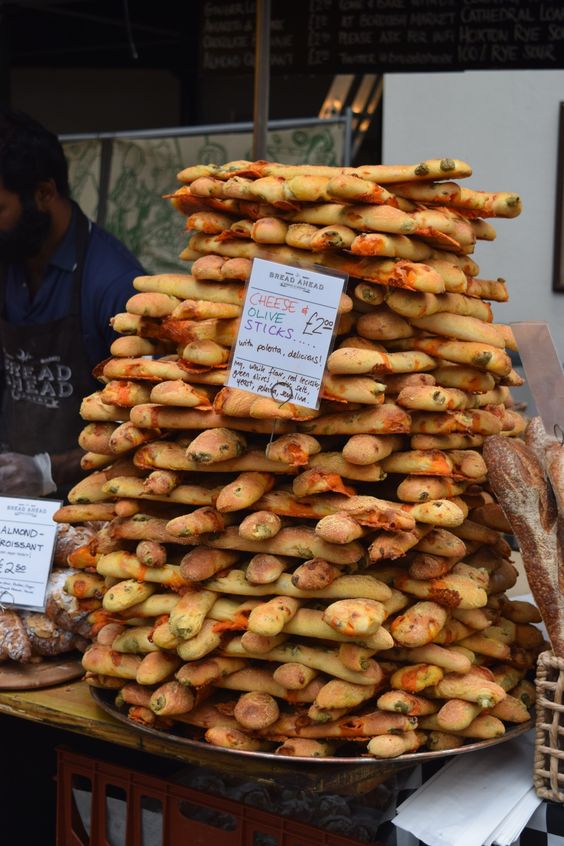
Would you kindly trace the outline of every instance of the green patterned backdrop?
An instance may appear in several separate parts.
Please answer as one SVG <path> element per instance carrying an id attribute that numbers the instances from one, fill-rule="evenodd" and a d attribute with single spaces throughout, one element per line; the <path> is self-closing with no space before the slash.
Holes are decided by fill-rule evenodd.
<path id="1" fill-rule="evenodd" d="M 230 160 L 251 158 L 252 138 L 248 133 L 210 134 L 201 136 L 130 139 L 119 137 L 102 143 L 112 145 L 107 193 L 104 204 L 104 226 L 127 244 L 151 274 L 188 269 L 177 257 L 187 242 L 183 218 L 162 196 L 178 188 L 175 174 L 183 168 L 194 163 L 223 163 Z M 312 127 L 277 130 L 269 134 L 267 159 L 289 163 L 338 165 L 342 163 L 344 148 L 344 124 L 331 123 L 327 125 L 318 124 Z M 63 142 L 69 164 L 70 180 L 74 197 L 88 215 L 96 220 L 100 209 L 102 141 L 96 140 Z"/>

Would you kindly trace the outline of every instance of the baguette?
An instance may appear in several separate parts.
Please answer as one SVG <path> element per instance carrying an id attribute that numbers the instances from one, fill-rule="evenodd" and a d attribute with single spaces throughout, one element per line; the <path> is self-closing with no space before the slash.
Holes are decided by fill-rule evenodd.
<path id="1" fill-rule="evenodd" d="M 490 483 L 511 525 L 520 547 L 527 576 L 533 594 L 547 628 L 554 653 L 559 657 L 564 657 L 564 596 L 560 589 L 559 577 L 558 512 L 554 496 L 541 463 L 531 448 L 521 441 L 497 436 L 493 436 L 486 441 L 483 452 L 488 469 Z"/>

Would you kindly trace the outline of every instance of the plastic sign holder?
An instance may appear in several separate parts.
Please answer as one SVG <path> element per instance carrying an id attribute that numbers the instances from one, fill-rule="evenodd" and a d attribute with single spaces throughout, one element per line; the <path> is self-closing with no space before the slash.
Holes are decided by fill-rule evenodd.
<path id="1" fill-rule="evenodd" d="M 256 258 L 253 263 L 241 316 L 239 329 L 231 360 L 229 377 L 225 385 L 259 395 L 270 397 L 281 403 L 290 402 L 309 408 L 318 408 L 323 374 L 334 340 L 340 299 L 348 275 L 329 272 L 324 269 L 302 268 Z"/>
<path id="2" fill-rule="evenodd" d="M 548 324 L 544 322 L 514 322 L 511 325 L 516 339 L 527 383 L 547 434 L 551 436 L 564 429 L 564 372 Z"/>
<path id="3" fill-rule="evenodd" d="M 0 497 L 0 608 L 19 608 L 43 612 L 45 605 L 47 583 L 53 561 L 57 529 L 57 524 L 51 519 L 62 503 L 56 500 L 7 497 Z"/>

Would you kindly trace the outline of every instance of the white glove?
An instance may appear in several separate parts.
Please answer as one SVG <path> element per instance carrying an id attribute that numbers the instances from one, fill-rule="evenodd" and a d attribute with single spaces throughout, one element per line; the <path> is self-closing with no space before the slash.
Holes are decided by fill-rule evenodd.
<path id="1" fill-rule="evenodd" d="M 0 495 L 9 496 L 19 496 L 42 497 L 54 492 L 56 487 L 51 474 L 51 461 L 48 453 L 40 453 L 32 456 L 11 452 L 0 453 Z"/>
<path id="2" fill-rule="evenodd" d="M 50 457 L 48 453 L 37 453 L 33 458 L 40 470 L 42 478 L 42 491 L 39 496 L 46 496 L 56 491 L 57 486 L 52 477 L 52 467 Z"/>

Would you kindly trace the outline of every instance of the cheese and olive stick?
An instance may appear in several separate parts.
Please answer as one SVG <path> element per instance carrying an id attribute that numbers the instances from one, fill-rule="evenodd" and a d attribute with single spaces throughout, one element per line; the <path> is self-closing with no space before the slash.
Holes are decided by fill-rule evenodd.
<path id="1" fill-rule="evenodd" d="M 116 421 L 123 422 L 129 419 L 129 412 L 128 408 L 104 402 L 102 391 L 98 391 L 82 399 L 80 410 L 80 416 L 85 420 L 95 422 L 111 422 Z"/>
<path id="2" fill-rule="evenodd" d="M 341 347 L 329 355 L 327 366 L 330 373 L 335 374 L 365 374 L 374 373 L 381 375 L 392 373 L 413 373 L 419 371 L 432 371 L 437 365 L 436 359 L 425 353 L 417 350 L 385 353 L 370 349 L 360 349 L 352 347 Z M 384 434 L 384 432 L 376 430 L 375 434 Z M 331 432 L 321 432 L 318 434 L 334 434 Z M 406 431 L 404 429 L 390 431 Z"/>
<path id="3" fill-rule="evenodd" d="M 402 690 L 390 690 L 379 696 L 377 700 L 377 705 L 380 710 L 395 712 L 417 717 L 435 713 L 438 709 L 438 705 L 435 701 L 428 700 L 423 697 L 408 693 Z"/>
<path id="4" fill-rule="evenodd" d="M 482 607 L 487 604 L 487 594 L 485 590 L 477 585 L 473 580 L 463 575 L 449 573 L 440 578 L 428 581 L 411 579 L 407 574 L 398 576 L 394 581 L 394 585 L 397 589 L 422 599 L 429 600 L 455 608 L 471 608 Z"/>
<path id="5" fill-rule="evenodd" d="M 399 347 L 409 350 L 419 350 L 431 356 L 436 360 L 441 359 L 459 365 L 468 365 L 501 377 L 509 375 L 511 368 L 511 361 L 509 357 L 503 350 L 488 343 L 462 340 L 447 340 L 436 337 L 420 338 L 416 337 L 403 341 L 397 341 L 391 342 L 395 350 Z M 490 385 L 489 390 L 494 385 Z"/>
<path id="6" fill-rule="evenodd" d="M 176 441 L 170 441 L 158 440 L 146 445 L 146 448 L 137 449 L 134 456 L 134 461 L 136 466 L 143 469 L 165 469 L 183 472 L 220 472 L 243 471 L 286 474 L 297 472 L 286 464 L 267 458 L 263 451 L 258 449 L 251 449 L 236 458 L 223 460 L 219 462 L 202 462 L 187 458 L 186 453 L 186 446 Z"/>
<path id="7" fill-rule="evenodd" d="M 318 520 L 324 517 L 343 512 L 350 515 L 359 525 L 377 527 L 393 531 L 410 530 L 415 524 L 415 519 L 401 510 L 401 504 L 369 496 L 347 496 L 336 494 L 326 494 L 322 496 L 312 496 L 302 501 L 289 492 L 275 489 L 261 498 L 254 506 L 284 516 Z"/>
<path id="8" fill-rule="evenodd" d="M 228 387 L 220 390 L 214 399 L 213 407 L 215 412 L 226 417 L 242 418 L 249 417 L 255 419 L 278 420 L 286 419 L 291 420 L 309 419 L 318 415 L 314 410 L 289 402 L 280 403 L 269 397 L 264 397 L 242 390 Z"/>
<path id="9" fill-rule="evenodd" d="M 406 260 L 397 260 L 382 258 L 360 258 L 355 256 L 329 252 L 316 253 L 316 263 L 340 271 L 349 273 L 358 278 L 367 280 L 375 284 L 391 286 L 442 294 L 446 289 L 446 284 L 440 272 L 427 265 L 417 263 Z M 307 254 L 300 250 L 281 245 L 261 245 L 253 242 L 233 241 L 223 241 L 215 237 L 196 234 L 190 239 L 189 248 L 202 252 L 210 252 L 226 257 L 260 258 L 300 266 L 307 266 L 311 264 L 311 260 Z M 461 284 L 457 276 L 457 285 Z"/>
<path id="10" fill-rule="evenodd" d="M 263 242 L 278 244 L 286 240 L 286 233 L 278 220 L 310 223 L 325 227 L 344 226 L 348 228 L 403 235 L 413 235 L 456 251 L 473 246 L 478 235 L 484 239 L 495 237 L 495 229 L 483 221 L 477 226 L 445 208 L 423 209 L 389 196 L 375 203 L 372 194 L 375 188 L 359 179 L 340 176 L 331 179 L 308 177 L 286 181 L 268 178 L 253 180 L 233 178 L 224 183 L 207 178 L 195 181 L 190 188 L 192 196 L 209 197 L 211 193 L 222 199 L 234 199 L 242 201 L 262 201 L 274 209 L 276 224 L 255 228 L 250 221 L 237 222 L 235 231 Z M 316 244 L 312 240 L 302 246 L 315 251 L 324 245 Z M 190 248 L 205 252 L 216 252 L 215 248 L 207 249 L 196 243 Z M 334 200 L 346 201 L 347 205 L 339 207 Z M 354 210 L 348 205 L 349 201 L 355 202 Z M 293 195 L 296 190 L 302 195 L 298 198 Z M 345 239 L 342 246 L 351 247 Z M 364 189 L 368 195 L 362 199 Z"/>
<path id="11" fill-rule="evenodd" d="M 204 688 L 212 684 L 215 684 L 223 678 L 233 673 L 242 669 L 246 666 L 246 661 L 243 659 L 216 656 L 212 658 L 208 658 L 184 664 L 175 672 L 175 679 L 186 687 L 195 689 Z"/>
<path id="12" fill-rule="evenodd" d="M 385 385 L 371 378 L 358 376 L 340 376 L 326 372 L 323 377 L 321 396 L 325 399 L 337 400 L 341 402 L 360 403 L 370 405 L 380 405 L 385 401 L 384 397 Z"/>
<path id="13" fill-rule="evenodd" d="M 104 579 L 94 573 L 80 572 L 68 576 L 65 580 L 63 588 L 64 592 L 81 599 L 102 599 L 107 589 Z"/>
<path id="14" fill-rule="evenodd" d="M 266 540 L 272 538 L 279 532 L 283 525 L 279 516 L 268 511 L 263 510 L 254 512 L 246 516 L 239 525 L 239 534 L 244 538 L 251 540 Z M 353 540 L 356 538 L 351 537 L 346 540 Z M 323 538 L 331 542 L 331 538 Z"/>
<path id="15" fill-rule="evenodd" d="M 243 647 L 251 656 L 255 654 L 262 654 L 268 652 L 275 647 L 286 641 L 288 636 L 284 634 L 273 636 L 266 636 L 245 630 L 241 636 L 241 643 Z"/>
<path id="16" fill-rule="evenodd" d="M 172 535 L 179 538 L 196 538 L 201 535 L 210 533 L 214 534 L 220 532 L 236 520 L 229 515 L 223 515 L 215 508 L 207 506 L 208 507 L 199 508 L 189 513 L 174 518 L 167 523 L 167 531 Z"/>
<path id="17" fill-rule="evenodd" d="M 251 610 L 244 606 L 245 614 L 241 613 L 239 604 L 234 600 L 218 599 L 208 612 L 208 618 L 231 624 L 236 620 L 235 628 L 243 629 L 266 638 L 273 638 L 280 634 L 292 635 L 338 642 L 354 642 L 375 651 L 391 648 L 393 641 L 388 632 L 379 626 L 374 625 L 371 633 L 361 631 L 354 633 L 351 629 L 345 633 L 326 622 L 323 611 L 310 608 L 300 608 L 300 602 L 293 596 L 277 596 L 267 602 L 255 604 Z M 383 618 L 385 614 L 383 608 L 372 615 L 374 619 Z M 217 625 L 214 631 L 219 632 L 225 627 Z"/>
<path id="18" fill-rule="evenodd" d="M 237 721 L 246 729 L 253 731 L 266 728 L 278 719 L 280 712 L 277 702 L 271 695 L 265 692 L 257 691 L 250 691 L 241 696 L 235 705 L 233 714 Z"/>
<path id="19" fill-rule="evenodd" d="M 167 494 L 155 494 L 148 491 L 144 480 L 136 477 L 127 475 L 114 477 L 109 481 L 103 481 L 103 495 L 106 500 L 111 496 L 123 498 L 144 499 L 152 501 L 167 502 L 182 505 L 205 506 L 214 504 L 220 491 L 222 490 L 221 486 L 210 488 L 199 485 L 191 485 L 179 484 Z M 76 497 L 80 495 L 81 491 L 79 487 L 72 501 L 76 501 Z"/>
<path id="20" fill-rule="evenodd" d="M 233 728 L 228 728 L 221 726 L 217 726 L 206 729 L 205 736 L 206 741 L 215 746 L 235 750 L 250 752 L 263 752 L 269 749 L 269 744 L 249 735 L 241 730 Z"/>
<path id="21" fill-rule="evenodd" d="M 165 652 L 160 648 L 156 651 L 147 653 L 143 658 L 137 672 L 136 680 L 139 685 L 146 685 L 148 686 L 160 684 L 168 680 L 176 671 L 182 663 L 180 658 L 176 655 Z"/>
<path id="22" fill-rule="evenodd" d="M 351 464 L 360 465 L 368 465 L 379 462 L 403 446 L 403 439 L 399 436 L 390 435 L 384 436 L 365 434 L 357 434 L 350 437 L 342 448 L 342 455 L 345 461 Z"/>
<path id="23" fill-rule="evenodd" d="M 355 540 L 364 536 L 367 530 L 362 527 L 354 518 L 344 512 L 338 512 L 334 514 L 325 516 L 316 524 L 315 531 L 322 539 L 332 543 L 346 543 Z"/>
<path id="24" fill-rule="evenodd" d="M 378 684 L 384 675 L 375 661 L 370 660 L 368 668 L 360 672 L 350 671 L 340 662 L 337 649 L 321 649 L 303 645 L 297 641 L 291 641 L 283 644 L 266 653 L 253 655 L 255 659 L 274 661 L 285 663 L 289 660 L 296 660 L 311 668 L 347 681 L 362 685 L 371 685 Z M 239 638 L 234 638 L 222 648 L 222 655 L 241 657 L 248 654 L 242 647 Z"/>
<path id="25" fill-rule="evenodd" d="M 486 300 L 492 300 L 498 302 L 506 302 L 509 298 L 505 283 L 503 279 L 490 280 L 480 279 L 472 277 L 467 277 L 467 285 L 466 292 L 467 296 L 473 297 Z"/>
<path id="26" fill-rule="evenodd" d="M 407 475 L 399 485 L 396 491 L 397 498 L 402 501 L 415 503 L 447 498 L 463 494 L 469 480 L 455 479 L 444 476 Z"/>
<path id="27" fill-rule="evenodd" d="M 251 558 L 248 563 L 244 572 L 246 580 L 250 583 L 258 585 L 263 584 L 268 584 L 276 581 L 282 573 L 291 568 L 294 564 L 290 564 L 291 559 L 265 553 L 258 553 Z M 340 570 L 336 567 L 328 562 L 324 562 L 327 568 L 336 575 L 340 575 Z M 305 562 L 301 567 L 305 567 L 312 562 Z M 313 559 L 317 561 L 320 559 Z"/>
<path id="28" fill-rule="evenodd" d="M 82 663 L 85 670 L 94 673 L 101 675 L 105 675 L 135 681 L 139 667 L 142 661 L 140 656 L 131 654 L 114 652 L 110 647 L 95 643 L 87 649 L 82 658 Z"/>
<path id="29" fill-rule="evenodd" d="M 135 425 L 142 427 L 151 427 L 158 426 L 164 429 L 184 429 L 209 430 L 225 428 L 230 425 L 232 431 L 241 430 L 241 431 L 261 433 L 269 435 L 272 431 L 272 418 L 261 419 L 257 418 L 250 419 L 242 417 L 225 417 L 210 411 L 162 405 L 155 403 L 147 403 L 143 405 L 137 405 L 131 411 Z M 287 432 L 291 425 L 280 422 L 281 430 Z M 189 467 L 185 469 L 193 469 Z"/>
<path id="30" fill-rule="evenodd" d="M 390 626 L 390 631 L 396 643 L 404 647 L 416 647 L 423 646 L 433 641 L 438 633 L 444 626 L 447 620 L 448 612 L 443 606 L 431 601 L 422 601 L 414 604 L 392 620 Z"/>
<path id="31" fill-rule="evenodd" d="M 493 320 L 491 306 L 486 301 L 471 297 L 466 294 L 449 292 L 441 294 L 405 291 L 400 289 L 394 289 L 386 292 L 385 301 L 388 307 L 398 314 L 410 321 L 427 318 L 438 313 L 443 314 L 447 313 L 451 316 L 461 316 L 473 318 L 491 324 Z M 359 293 L 364 291 L 365 286 Z"/>
<path id="32" fill-rule="evenodd" d="M 390 191 L 400 197 L 418 202 L 445 204 L 450 207 L 478 211 L 482 217 L 516 217 L 522 210 L 520 197 L 516 193 L 479 191 L 451 182 L 429 182 L 422 183 L 415 182 L 392 184 L 388 186 Z"/>
<path id="33" fill-rule="evenodd" d="M 274 750 L 274 754 L 283 756 L 294 757 L 304 757 L 317 758 L 332 757 L 336 754 L 337 744 L 319 740 L 300 738 L 288 738 Z"/>
<path id="34" fill-rule="evenodd" d="M 69 491 L 68 498 L 69 503 L 74 504 L 87 504 L 106 501 L 109 497 L 104 488 L 108 481 L 110 475 L 107 469 L 105 470 L 96 471 L 82 479 Z M 143 481 L 139 480 L 141 485 Z"/>
<path id="35" fill-rule="evenodd" d="M 190 183 L 191 195 L 198 197 L 213 197 L 249 200 L 260 200 L 284 208 L 294 206 L 296 202 L 313 202 L 339 200 L 345 202 L 365 202 L 379 204 L 394 201 L 394 195 L 386 189 L 374 182 L 363 179 L 355 174 L 339 173 L 328 175 L 320 174 L 287 174 L 285 180 L 266 176 L 250 179 L 240 176 L 233 176 L 226 180 L 217 179 L 212 176 L 201 176 Z"/>
<path id="36" fill-rule="evenodd" d="M 121 634 L 117 635 L 111 645 L 112 651 L 120 653 L 135 654 L 142 654 L 155 653 L 159 651 L 159 647 L 151 639 L 153 628 L 152 626 L 133 626 L 125 628 Z"/>
<path id="37" fill-rule="evenodd" d="M 293 491 L 299 498 L 309 494 L 301 491 L 301 481 L 305 474 L 311 475 L 316 472 L 339 475 L 354 481 L 369 482 L 377 482 L 385 478 L 385 473 L 380 464 L 376 462 L 369 465 L 361 465 L 349 463 L 340 452 L 323 452 L 311 457 L 307 470 L 303 470 L 293 481 Z M 308 491 L 312 494 L 316 491 Z"/>
<path id="38" fill-rule="evenodd" d="M 434 643 L 427 643 L 421 646 L 405 647 L 394 647 L 381 656 L 383 660 L 402 661 L 410 664 L 417 663 L 425 663 L 434 665 L 448 672 L 465 674 L 469 672 L 472 666 L 472 662 L 468 656 L 451 648 Z"/>
<path id="39" fill-rule="evenodd" d="M 312 703 L 326 681 L 321 677 L 315 677 L 303 688 L 295 690 L 288 690 L 274 680 L 270 670 L 255 666 L 243 668 L 220 678 L 214 683 L 217 688 L 228 690 L 266 693 L 271 696 L 289 701 L 293 703 Z"/>
<path id="40" fill-rule="evenodd" d="M 217 595 L 212 591 L 197 588 L 189 590 L 183 594 L 171 610 L 168 624 L 173 635 L 181 639 L 186 640 L 194 637 L 200 632 L 207 615 L 217 599 Z"/>
<path id="41" fill-rule="evenodd" d="M 318 440 L 309 435 L 298 433 L 283 435 L 273 440 L 266 446 L 265 451 L 266 456 L 271 460 L 285 464 L 291 467 L 299 467 L 308 464 L 311 456 L 320 452 L 322 448 Z"/>
<path id="42" fill-rule="evenodd" d="M 536 689 L 534 684 L 530 681 L 526 679 L 522 679 L 515 687 L 510 688 L 511 695 L 520 700 L 527 709 L 529 709 L 533 707 L 536 701 Z"/>
<path id="43" fill-rule="evenodd" d="M 285 629 L 285 625 L 294 617 L 302 604 L 301 600 L 288 596 L 276 596 L 266 602 L 258 605 L 252 610 L 249 616 L 247 624 L 248 630 L 267 637 L 273 636 L 279 634 Z"/>
<path id="44" fill-rule="evenodd" d="M 484 442 L 484 436 L 474 434 L 455 432 L 451 432 L 446 434 L 414 434 L 410 439 L 410 444 L 413 449 L 454 449 L 467 450 L 481 447 Z"/>
<path id="45" fill-rule="evenodd" d="M 148 708 L 153 689 L 136 682 L 128 682 L 123 684 L 115 698 L 115 703 L 116 707 L 121 708 L 124 704 L 140 706 Z"/>
<path id="46" fill-rule="evenodd" d="M 368 549 L 368 554 L 370 561 L 374 563 L 384 559 L 388 559 L 392 560 L 403 557 L 410 549 L 414 548 L 427 533 L 431 531 L 431 525 L 418 524 L 409 530 L 392 533 L 390 532 L 380 532 L 372 542 Z"/>
<path id="47" fill-rule="evenodd" d="M 514 723 L 524 723 L 531 719 L 531 715 L 527 707 L 523 701 L 511 694 L 506 694 L 506 697 L 489 710 L 489 714 L 505 722 Z"/>
<path id="48" fill-rule="evenodd" d="M 427 736 L 424 732 L 416 731 L 409 731 L 402 733 L 376 736 L 370 739 L 367 746 L 367 751 L 372 755 L 379 758 L 387 758 L 398 757 L 405 753 L 414 752 L 427 742 Z"/>
<path id="49" fill-rule="evenodd" d="M 102 602 L 105 610 L 114 613 L 118 613 L 126 609 L 136 605 L 144 601 L 154 593 L 156 589 L 155 585 L 133 579 L 126 578 L 116 583 L 105 592 Z M 102 568 L 98 569 L 99 560 L 97 565 L 98 573 L 105 576 L 114 574 L 104 573 Z"/>
<path id="50" fill-rule="evenodd" d="M 409 564 L 408 569 L 409 576 L 415 579 L 429 579 L 438 578 L 448 573 L 452 570 L 459 559 L 455 557 L 434 556 L 423 553 L 416 553 L 412 558 Z"/>
<path id="51" fill-rule="evenodd" d="M 221 593 L 249 596 L 267 596 L 275 594 L 306 599 L 339 599 L 360 598 L 373 599 L 379 602 L 384 602 L 392 597 L 391 589 L 378 579 L 376 575 L 346 575 L 337 577 L 328 585 L 317 590 L 301 590 L 295 587 L 290 574 L 282 573 L 276 581 L 262 585 L 251 584 L 247 581 L 243 570 L 232 569 L 223 576 L 217 576 L 206 583 L 206 589 Z"/>
<path id="52" fill-rule="evenodd" d="M 273 680 L 288 690 L 303 690 L 317 675 L 317 671 L 298 662 L 293 662 L 281 663 L 273 672 Z M 222 659 L 225 660 L 237 660 L 235 659 Z"/>
<path id="53" fill-rule="evenodd" d="M 175 680 L 166 682 L 158 687 L 152 694 L 149 703 L 149 708 L 156 714 L 160 716 L 173 716 L 186 713 L 192 709 L 196 702 L 196 698 L 193 692 Z"/>
<path id="54" fill-rule="evenodd" d="M 155 592 L 157 584 L 163 584 L 173 589 L 186 586 L 186 581 L 181 577 L 179 565 L 166 564 L 160 567 L 149 567 L 142 565 L 134 554 L 121 549 L 99 557 L 97 564 L 98 574 L 105 576 L 111 576 L 125 580 L 129 586 L 117 589 L 122 582 L 107 591 L 104 600 L 107 610 L 115 610 L 139 603 Z M 120 608 L 107 607 L 113 603 L 115 597 Z M 129 603 L 128 599 L 136 597 L 135 602 Z"/>
<path id="55" fill-rule="evenodd" d="M 474 409 L 447 413 L 439 412 L 435 413 L 415 412 L 411 414 L 411 433 L 429 435 L 437 434 L 466 433 L 484 435 L 500 434 L 501 424 L 498 416 L 489 411 L 481 409 Z"/>
<path id="56" fill-rule="evenodd" d="M 251 176 L 255 178 L 266 176 L 274 176 L 287 178 L 291 176 L 310 175 L 332 176 L 338 173 L 350 174 L 381 184 L 422 180 L 463 178 L 472 175 L 471 166 L 462 161 L 449 158 L 425 160 L 413 165 L 364 165 L 357 168 L 336 168 L 322 165 L 290 165 L 264 161 L 235 161 L 222 165 L 197 165 L 183 169 L 177 175 L 177 179 L 182 183 L 188 184 L 200 176 L 212 174 L 219 179 L 228 179 L 236 175 Z"/>
<path id="57" fill-rule="evenodd" d="M 319 709 L 326 711 L 338 709 L 349 710 L 357 707 L 373 697 L 376 690 L 376 685 L 361 685 L 339 679 L 329 679 L 319 690 L 314 701 L 314 706 Z"/>
<path id="58" fill-rule="evenodd" d="M 139 276 L 134 279 L 133 285 L 136 290 L 144 292 L 157 292 L 175 297 L 181 301 L 209 302 L 240 307 L 244 300 L 244 285 L 232 283 L 219 285 L 219 281 L 208 283 L 187 274 L 176 274 L 170 273 L 151 276 Z M 224 265 L 224 259 L 220 263 Z"/>
<path id="59" fill-rule="evenodd" d="M 502 736 L 505 732 L 505 727 L 501 720 L 491 715 L 487 715 L 481 714 L 473 719 L 465 728 L 457 730 L 450 729 L 448 733 L 468 738 L 483 739 L 488 739 Z M 428 730 L 442 730 L 437 714 L 421 717 L 418 724 L 421 729 Z"/>
<path id="60" fill-rule="evenodd" d="M 211 653 L 220 646 L 222 638 L 220 633 L 215 630 L 215 622 L 211 619 L 205 618 L 199 631 L 192 637 L 186 640 L 177 638 L 176 649 L 179 656 L 185 661 L 191 661 L 203 658 Z"/>
<path id="61" fill-rule="evenodd" d="M 356 331 L 361 337 L 382 342 L 403 338 L 409 338 L 416 334 L 411 323 L 406 320 L 385 305 L 381 305 L 366 312 L 359 317 L 356 323 Z"/>
<path id="62" fill-rule="evenodd" d="M 240 474 L 234 481 L 223 487 L 216 499 L 215 507 L 223 514 L 227 512 L 233 512 L 250 508 L 255 503 L 274 486 L 275 480 L 273 474 L 256 472 L 246 472 Z"/>
<path id="63" fill-rule="evenodd" d="M 417 718 L 390 712 L 375 711 L 362 715 L 349 715 L 328 723 L 308 725 L 303 725 L 295 715 L 283 714 L 278 721 L 261 733 L 268 737 L 286 736 L 291 737 L 318 738 L 370 738 L 375 736 L 386 735 L 396 736 L 402 732 L 413 732 L 417 726 Z"/>

